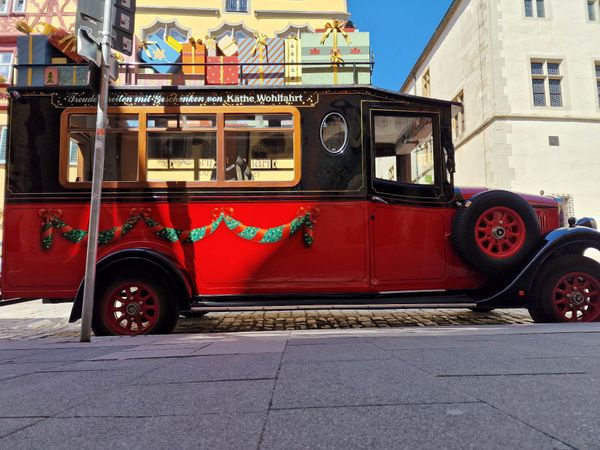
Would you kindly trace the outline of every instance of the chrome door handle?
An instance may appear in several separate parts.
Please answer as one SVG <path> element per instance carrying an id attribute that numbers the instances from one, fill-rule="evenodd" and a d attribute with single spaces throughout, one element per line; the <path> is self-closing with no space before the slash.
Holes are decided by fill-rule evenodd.
<path id="1" fill-rule="evenodd" d="M 370 198 L 373 202 L 385 204 L 390 204 L 387 201 L 382 198 L 377 196 L 374 196 Z"/>

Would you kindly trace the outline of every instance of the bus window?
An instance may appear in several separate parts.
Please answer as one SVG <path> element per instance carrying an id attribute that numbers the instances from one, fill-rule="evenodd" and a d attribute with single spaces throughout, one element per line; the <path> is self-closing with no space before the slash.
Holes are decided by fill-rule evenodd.
<path id="1" fill-rule="evenodd" d="M 138 131 L 139 123 L 136 115 L 116 115 L 109 115 L 109 125 L 106 136 L 105 170 L 104 177 L 105 181 L 125 181 L 134 182 L 139 180 L 138 159 Z M 90 182 L 92 178 L 93 152 L 95 141 L 96 116 L 89 114 L 74 114 L 69 117 L 68 132 L 68 147 L 70 151 L 70 158 L 67 182 Z"/>
<path id="2" fill-rule="evenodd" d="M 375 177 L 382 180 L 413 184 L 428 185 L 435 185 L 434 158 L 433 131 L 432 119 L 427 117 L 385 116 L 379 114 L 375 119 Z"/>
<path id="3" fill-rule="evenodd" d="M 292 114 L 225 114 L 225 181 L 241 181 L 284 182 L 293 181 L 295 176 L 294 157 L 294 122 Z"/>
<path id="4" fill-rule="evenodd" d="M 148 115 L 147 122 L 147 181 L 217 181 L 215 176 L 217 157 L 216 134 L 216 115 L 204 114 L 165 114 L 161 115 Z"/>

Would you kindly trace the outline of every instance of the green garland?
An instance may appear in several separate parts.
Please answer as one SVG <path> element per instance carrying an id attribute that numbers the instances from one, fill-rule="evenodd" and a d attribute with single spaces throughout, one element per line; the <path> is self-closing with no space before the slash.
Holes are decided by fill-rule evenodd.
<path id="1" fill-rule="evenodd" d="M 183 230 L 163 226 L 153 218 L 149 209 L 131 209 L 130 218 L 124 224 L 100 231 L 98 241 L 99 245 L 106 245 L 120 239 L 131 232 L 141 220 L 159 238 L 171 243 L 196 243 L 214 234 L 224 222 L 227 228 L 242 239 L 263 244 L 271 244 L 280 242 L 293 236 L 300 230 L 304 231 L 304 242 L 307 247 L 311 247 L 315 241 L 313 236 L 315 220 L 318 210 L 310 208 L 301 208 L 297 217 L 287 224 L 267 229 L 251 226 L 247 226 L 232 217 L 233 210 L 220 210 L 213 213 L 213 221 L 205 226 L 189 230 Z M 62 210 L 41 209 L 39 215 L 44 221 L 41 226 L 42 239 L 41 243 L 43 250 L 49 250 L 53 247 L 55 229 L 64 239 L 77 244 L 87 239 L 88 231 L 74 228 L 65 223 L 61 218 Z"/>

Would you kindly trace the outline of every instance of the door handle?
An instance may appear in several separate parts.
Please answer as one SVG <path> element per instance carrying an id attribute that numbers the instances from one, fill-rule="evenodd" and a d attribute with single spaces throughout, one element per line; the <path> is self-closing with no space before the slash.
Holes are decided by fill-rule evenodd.
<path id="1" fill-rule="evenodd" d="M 377 196 L 370 197 L 373 202 L 385 204 L 389 204 L 388 201 L 387 201 L 382 198 Z"/>

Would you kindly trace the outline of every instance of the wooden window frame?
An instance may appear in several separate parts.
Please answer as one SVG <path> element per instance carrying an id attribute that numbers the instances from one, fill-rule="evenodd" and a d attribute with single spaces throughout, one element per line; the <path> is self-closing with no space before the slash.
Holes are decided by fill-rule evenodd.
<path id="1" fill-rule="evenodd" d="M 138 135 L 138 181 L 105 181 L 102 189 L 119 189 L 144 188 L 157 189 L 172 188 L 176 189 L 187 188 L 289 188 L 297 186 L 301 179 L 301 163 L 302 159 L 301 142 L 301 116 L 298 108 L 290 107 L 274 107 L 268 106 L 242 107 L 112 107 L 108 108 L 108 114 L 136 114 L 139 120 Z M 147 181 L 147 116 L 159 114 L 216 114 L 217 174 L 217 181 Z M 293 137 L 294 178 L 289 181 L 225 181 L 225 132 L 239 132 L 250 131 L 291 133 Z M 69 141 L 68 137 L 70 116 L 78 114 L 96 114 L 96 107 L 66 108 L 61 117 L 61 136 L 59 160 L 59 182 L 66 189 L 91 189 L 91 181 L 73 182 L 68 180 L 69 168 Z M 293 128 L 255 128 L 245 127 L 225 128 L 225 114 L 291 114 L 294 122 Z M 190 130 L 190 132 L 215 131 L 214 127 L 204 129 Z"/>

